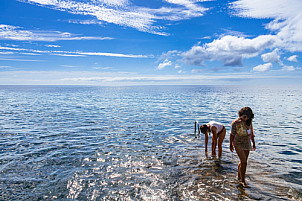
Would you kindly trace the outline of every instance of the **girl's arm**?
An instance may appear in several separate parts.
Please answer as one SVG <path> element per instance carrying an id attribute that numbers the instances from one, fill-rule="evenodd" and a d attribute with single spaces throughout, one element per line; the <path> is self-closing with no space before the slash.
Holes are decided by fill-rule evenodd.
<path id="1" fill-rule="evenodd" d="M 230 141 L 230 151 L 233 152 L 234 151 L 234 147 L 233 143 L 236 133 L 236 124 L 234 121 L 231 125 Z"/>
<path id="2" fill-rule="evenodd" d="M 256 147 L 254 137 L 255 137 L 254 134 L 253 126 L 251 123 L 251 127 L 252 133 L 251 138 L 253 145 L 253 151 L 255 151 Z"/>
<path id="3" fill-rule="evenodd" d="M 216 133 L 217 130 L 215 126 L 214 125 L 211 129 L 212 135 L 213 133 L 212 138 L 212 155 L 216 155 L 216 151 L 217 141 L 217 131 Z"/>
<path id="4" fill-rule="evenodd" d="M 208 139 L 208 132 L 206 132 L 205 137 L 205 152 L 207 155 L 207 151 Z"/>
<path id="5" fill-rule="evenodd" d="M 230 151 L 233 152 L 234 150 L 233 142 L 234 138 L 234 137 L 231 133 L 230 135 Z"/>

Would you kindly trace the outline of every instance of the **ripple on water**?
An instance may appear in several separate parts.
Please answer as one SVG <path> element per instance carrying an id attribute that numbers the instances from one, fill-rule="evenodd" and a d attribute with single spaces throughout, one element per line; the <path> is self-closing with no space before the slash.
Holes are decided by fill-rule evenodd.
<path id="1" fill-rule="evenodd" d="M 297 155 L 299 154 L 293 151 L 287 150 L 289 151 L 284 151 L 278 152 L 279 154 L 288 155 Z"/>
<path id="2" fill-rule="evenodd" d="M 1 191 L 0 200 L 63 200 L 67 199 L 84 200 L 177 200 L 240 200 L 299 199 L 301 182 L 301 161 L 299 158 L 302 149 L 298 143 L 301 137 L 297 123 L 301 122 L 301 89 L 293 91 L 283 89 L 251 88 L 247 94 L 245 89 L 238 87 L 191 86 L 165 87 L 99 87 L 25 86 L 11 87 L 0 86 L 0 103 L 4 106 L 0 108 L 0 187 Z M 212 120 L 223 122 L 229 131 L 229 125 L 236 116 L 243 102 L 253 108 L 255 112 L 254 126 L 256 135 L 257 152 L 251 152 L 247 174 L 251 189 L 243 189 L 236 179 L 238 158 L 228 151 L 228 135 L 223 145 L 223 156 L 221 161 L 204 155 L 204 134 L 196 139 L 193 133 L 194 120 L 198 120 L 202 123 Z"/>

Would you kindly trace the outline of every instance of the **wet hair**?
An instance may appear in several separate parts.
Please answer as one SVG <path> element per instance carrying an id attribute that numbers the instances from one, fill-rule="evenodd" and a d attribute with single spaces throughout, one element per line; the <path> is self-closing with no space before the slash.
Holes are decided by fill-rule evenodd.
<path id="1" fill-rule="evenodd" d="M 248 117 L 248 120 L 246 122 L 247 125 L 250 126 L 253 118 L 254 118 L 254 114 L 251 108 L 249 107 L 246 107 L 242 108 L 240 111 L 239 109 L 238 115 L 239 113 L 239 117 L 245 115 L 249 116 Z"/>
<path id="2" fill-rule="evenodd" d="M 203 134 L 204 133 L 206 132 L 208 128 L 206 124 L 204 124 L 200 126 L 200 130 Z"/>

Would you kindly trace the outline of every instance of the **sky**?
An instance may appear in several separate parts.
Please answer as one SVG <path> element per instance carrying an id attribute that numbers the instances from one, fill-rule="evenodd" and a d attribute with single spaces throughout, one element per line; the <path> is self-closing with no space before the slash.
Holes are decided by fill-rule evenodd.
<path id="1" fill-rule="evenodd" d="M 103 86 L 146 85 L 302 85 L 302 0 L 237 0 L 233 1 L 223 0 L 66 0 L 0 0 L 0 85 L 99 85 Z"/>

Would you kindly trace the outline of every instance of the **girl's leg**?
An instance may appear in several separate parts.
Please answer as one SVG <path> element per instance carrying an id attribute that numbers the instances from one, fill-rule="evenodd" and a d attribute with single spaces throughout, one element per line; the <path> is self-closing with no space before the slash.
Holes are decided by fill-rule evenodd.
<path id="1" fill-rule="evenodd" d="M 250 152 L 250 150 L 244 150 L 246 158 L 246 161 L 248 161 L 248 157 Z"/>
<path id="2" fill-rule="evenodd" d="M 238 176 L 237 174 L 238 180 L 242 181 L 240 180 L 242 180 L 241 177 L 241 164 L 239 161 L 238 166 Z"/>
<path id="3" fill-rule="evenodd" d="M 206 156 L 208 152 L 207 148 L 208 142 L 208 135 L 206 132 L 205 137 L 205 152 Z"/>
<path id="4" fill-rule="evenodd" d="M 213 132 L 212 139 L 212 155 L 215 156 L 216 156 L 216 152 L 217 140 L 217 134 L 214 134 Z"/>
<path id="5" fill-rule="evenodd" d="M 217 139 L 214 139 L 214 137 L 212 137 L 212 155 L 215 156 L 216 156 L 216 149 L 217 143 Z"/>
<path id="6" fill-rule="evenodd" d="M 226 129 L 224 128 L 222 132 L 219 134 L 218 139 L 218 157 L 221 158 L 222 154 L 222 144 L 226 134 Z"/>
<path id="7" fill-rule="evenodd" d="M 249 152 L 250 151 L 242 150 L 241 150 L 235 147 L 236 152 L 240 160 L 240 161 L 238 165 L 238 176 L 241 180 L 244 187 L 248 187 L 248 186 L 245 181 L 245 177 L 247 164 L 247 160 Z"/>

